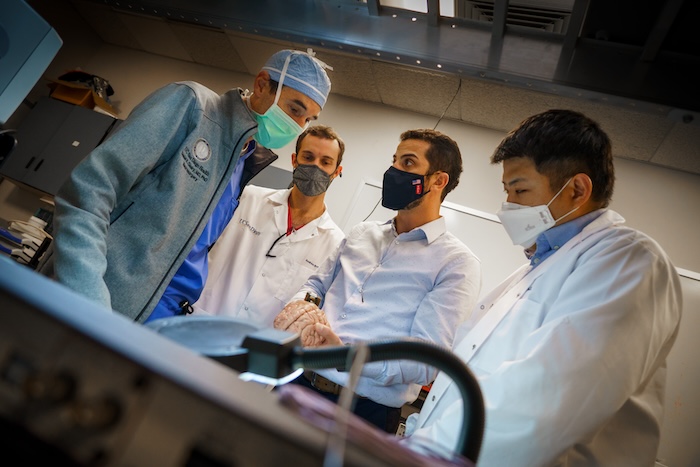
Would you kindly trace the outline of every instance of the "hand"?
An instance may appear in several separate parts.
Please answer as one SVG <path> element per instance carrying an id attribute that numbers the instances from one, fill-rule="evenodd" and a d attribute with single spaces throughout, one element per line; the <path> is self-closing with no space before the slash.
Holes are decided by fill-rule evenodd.
<path id="1" fill-rule="evenodd" d="M 315 323 L 314 325 L 316 333 L 320 336 L 321 343 L 317 346 L 342 346 L 343 343 L 339 337 L 333 331 L 330 326 L 319 323 Z"/>
<path id="2" fill-rule="evenodd" d="M 274 320 L 273 325 L 274 328 L 288 331 L 298 333 L 304 346 L 317 346 L 323 344 L 322 338 L 316 331 L 314 324 L 319 323 L 327 325 L 329 324 L 323 311 L 319 309 L 316 304 L 302 300 L 298 300 L 287 304 Z"/>

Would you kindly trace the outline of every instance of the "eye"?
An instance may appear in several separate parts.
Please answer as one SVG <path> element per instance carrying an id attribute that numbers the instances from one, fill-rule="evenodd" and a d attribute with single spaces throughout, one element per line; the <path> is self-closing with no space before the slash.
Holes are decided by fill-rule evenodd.
<path id="1" fill-rule="evenodd" d="M 288 107 L 290 112 L 293 117 L 302 117 L 304 112 L 303 113 L 303 109 L 299 106 L 294 104 L 290 104 Z M 310 119 L 305 120 L 308 122 L 309 120 Z"/>

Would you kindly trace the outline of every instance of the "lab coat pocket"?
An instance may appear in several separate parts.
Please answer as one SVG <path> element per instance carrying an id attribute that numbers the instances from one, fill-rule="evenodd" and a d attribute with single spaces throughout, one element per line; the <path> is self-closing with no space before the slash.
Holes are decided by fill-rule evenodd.
<path id="1" fill-rule="evenodd" d="M 280 281 L 280 284 L 275 294 L 275 298 L 279 300 L 283 303 L 287 303 L 292 297 L 305 283 L 310 276 L 316 272 L 317 268 L 304 264 L 294 262 L 290 266 L 285 278 Z"/>
<path id="2" fill-rule="evenodd" d="M 538 342 L 537 336 L 546 312 L 544 304 L 525 298 L 519 298 L 513 304 L 510 310 L 495 328 L 489 338 L 485 340 L 481 347 L 470 362 L 480 373 L 487 374 L 493 373 L 502 365 L 522 358 L 532 351 L 532 346 Z"/>

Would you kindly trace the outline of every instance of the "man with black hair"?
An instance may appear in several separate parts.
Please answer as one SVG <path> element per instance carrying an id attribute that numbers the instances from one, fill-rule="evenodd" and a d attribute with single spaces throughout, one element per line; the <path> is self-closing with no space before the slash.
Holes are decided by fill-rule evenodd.
<path id="1" fill-rule="evenodd" d="M 575 111 L 550 110 L 528 118 L 506 136 L 495 151 L 490 161 L 503 164 L 502 182 L 508 199 L 497 214 L 514 244 L 522 246 L 529 261 L 482 299 L 458 331 L 452 351 L 465 361 L 479 381 L 485 404 L 485 431 L 478 465 L 486 467 L 599 466 L 654 466 L 664 408 L 667 356 L 676 340 L 683 301 L 678 273 L 660 246 L 647 235 L 623 225 L 624 219 L 608 207 L 614 189 L 614 166 L 610 139 L 595 121 Z M 408 417 L 406 443 L 415 449 L 437 451 L 449 458 L 454 452 L 462 419 L 462 402 L 454 385 L 445 374 L 438 375 L 419 415 Z"/>

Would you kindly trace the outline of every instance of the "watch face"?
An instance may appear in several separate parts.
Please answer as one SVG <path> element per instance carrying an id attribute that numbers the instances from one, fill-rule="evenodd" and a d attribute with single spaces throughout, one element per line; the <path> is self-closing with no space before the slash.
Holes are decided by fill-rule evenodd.
<path id="1" fill-rule="evenodd" d="M 200 138 L 195 142 L 194 149 L 194 154 L 197 159 L 201 161 L 205 161 L 209 159 L 211 155 L 211 150 L 209 145 L 206 140 Z"/>

